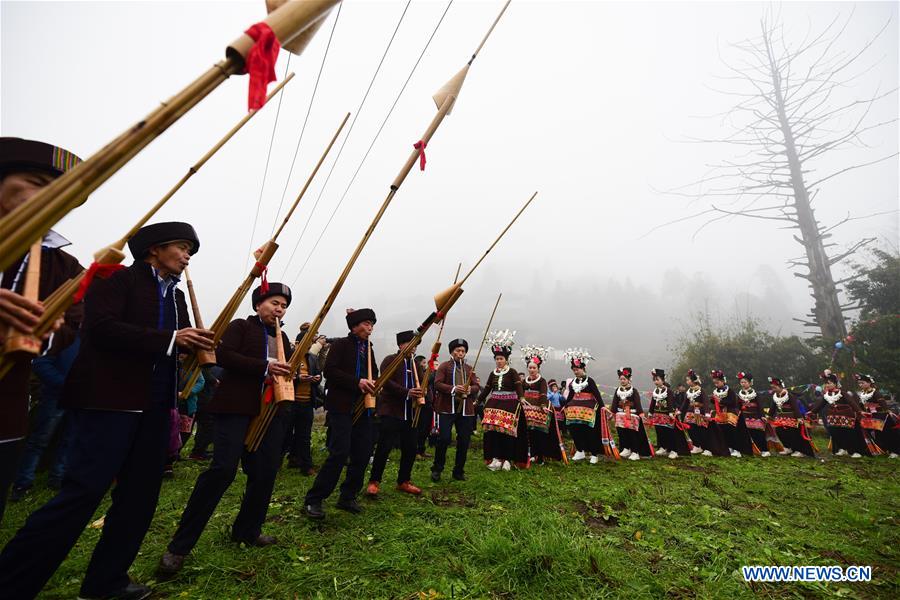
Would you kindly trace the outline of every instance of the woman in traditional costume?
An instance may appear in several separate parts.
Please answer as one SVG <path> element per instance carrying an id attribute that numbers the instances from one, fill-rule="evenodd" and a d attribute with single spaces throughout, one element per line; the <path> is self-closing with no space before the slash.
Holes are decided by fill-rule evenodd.
<path id="1" fill-rule="evenodd" d="M 738 427 L 745 428 L 754 446 L 762 457 L 769 457 L 768 443 L 766 435 L 766 422 L 764 418 L 762 404 L 756 391 L 752 386 L 753 378 L 750 372 L 741 371 L 737 375 L 740 387 L 737 394 L 740 410 L 740 419 Z"/>
<path id="2" fill-rule="evenodd" d="M 703 380 L 692 368 L 687 373 L 686 380 L 685 404 L 683 410 L 685 421 L 690 425 L 689 434 L 693 444 L 691 454 L 701 454 L 705 456 L 729 456 L 721 430 L 717 426 L 712 414 L 712 408 L 708 399 L 701 386 Z"/>
<path id="3" fill-rule="evenodd" d="M 827 402 L 828 408 L 826 419 L 831 440 L 831 451 L 836 456 L 845 456 L 849 454 L 851 458 L 859 458 L 865 455 L 872 455 L 868 447 L 858 417 L 862 414 L 862 409 L 851 394 L 842 390 L 837 375 L 829 370 L 825 370 L 820 376 L 823 381 L 823 396 L 809 410 L 810 415 L 817 415 Z"/>
<path id="4" fill-rule="evenodd" d="M 513 463 L 520 468 L 528 468 L 528 441 L 526 419 L 522 417 L 522 403 L 524 392 L 519 375 L 508 363 L 514 341 L 515 332 L 505 330 L 488 333 L 488 342 L 491 346 L 496 366 L 489 376 L 479 395 L 479 402 L 484 402 L 484 413 L 482 424 L 484 431 L 483 445 L 485 461 L 490 460 L 487 467 L 493 471 L 501 470 L 510 471 Z"/>
<path id="5" fill-rule="evenodd" d="M 741 409 L 734 391 L 727 383 L 727 379 L 724 371 L 715 368 L 711 373 L 711 378 L 714 386 L 712 399 L 715 407 L 716 423 L 722 433 L 731 457 L 739 458 L 745 454 L 752 455 L 752 441 L 741 419 Z"/>
<path id="6" fill-rule="evenodd" d="M 779 377 L 770 376 L 768 380 L 770 385 L 772 403 L 769 409 L 769 421 L 774 428 L 783 448 L 778 454 L 783 455 L 791 455 L 795 457 L 809 456 L 814 457 L 817 450 L 808 432 L 799 408 L 799 400 L 786 389 L 783 380 Z"/>
<path id="7" fill-rule="evenodd" d="M 572 458 L 575 462 L 590 457 L 590 464 L 598 464 L 601 451 L 617 458 L 619 454 L 609 433 L 605 415 L 602 414 L 604 404 L 601 393 L 594 380 L 586 375 L 586 366 L 593 358 L 587 350 L 580 348 L 576 349 L 567 349 L 564 356 L 570 363 L 574 376 L 568 387 L 567 401 L 565 406 L 566 426 L 572 436 L 576 450 Z"/>
<path id="8" fill-rule="evenodd" d="M 562 453 L 560 436 L 556 421 L 555 412 L 548 398 L 548 382 L 541 376 L 540 368 L 549 353 L 550 348 L 535 346 L 523 346 L 521 350 L 527 371 L 523 386 L 524 392 L 523 412 L 526 419 L 530 461 L 542 464 L 545 458 L 562 460 Z"/>
<path id="9" fill-rule="evenodd" d="M 860 419 L 860 424 L 866 435 L 870 436 L 882 452 L 889 453 L 889 458 L 897 458 L 900 453 L 900 423 L 895 415 L 890 412 L 884 398 L 875 386 L 875 381 L 871 375 L 863 374 L 856 374 L 855 377 L 858 383 L 859 389 L 857 396 L 863 413 Z"/>
<path id="10" fill-rule="evenodd" d="M 657 438 L 657 456 L 667 456 L 671 459 L 676 459 L 680 455 L 688 455 L 690 451 L 689 443 L 684 432 L 685 427 L 678 417 L 679 403 L 675 393 L 665 379 L 665 371 L 661 369 L 654 369 L 651 373 L 655 387 L 652 393 L 648 411 L 649 415 L 647 422 L 654 426 Z"/>
<path id="11" fill-rule="evenodd" d="M 639 460 L 641 456 L 652 457 L 654 453 L 645 430 L 642 417 L 643 410 L 641 405 L 640 394 L 632 385 L 631 380 L 633 372 L 629 366 L 617 370 L 620 384 L 615 392 L 611 408 L 611 412 L 615 415 L 615 423 L 619 441 L 620 457 L 632 460 Z"/>

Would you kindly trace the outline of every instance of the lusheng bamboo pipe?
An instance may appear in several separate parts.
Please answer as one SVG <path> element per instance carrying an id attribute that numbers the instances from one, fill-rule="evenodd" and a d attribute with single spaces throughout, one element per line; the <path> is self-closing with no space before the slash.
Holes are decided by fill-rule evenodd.
<path id="1" fill-rule="evenodd" d="M 24 253 L 33 239 L 40 238 L 62 217 L 85 201 L 88 196 L 135 156 L 154 139 L 160 135 L 232 75 L 243 71 L 246 57 L 255 42 L 244 33 L 226 49 L 226 58 L 213 66 L 182 90 L 88 159 L 52 182 L 27 202 L 0 220 L 0 271 L 4 270 L 19 256 Z M 291 46 L 303 32 L 316 25 L 339 0 L 293 0 L 279 5 L 265 20 L 281 44 Z"/>
<path id="2" fill-rule="evenodd" d="M 477 375 L 475 370 L 479 361 L 482 350 L 485 343 L 502 296 L 500 292 L 494 306 L 484 331 L 483 337 L 480 343 L 472 369 L 472 375 Z M 471 380 L 468 384 L 471 385 Z"/>
<path id="3" fill-rule="evenodd" d="M 189 273 L 189 269 L 185 266 L 184 274 L 189 295 L 191 302 L 192 312 L 194 319 L 194 325 L 196 328 L 205 329 L 195 292 L 193 281 Z M 208 367 L 216 364 L 216 356 L 214 351 L 202 350 L 197 350 L 197 357 L 200 367 Z"/>
<path id="4" fill-rule="evenodd" d="M 0 381 L 6 375 L 17 360 L 23 360 L 27 357 L 32 357 L 39 354 L 42 346 L 41 338 L 33 334 L 24 334 L 10 326 L 3 341 L 3 355 L 0 359 Z M 27 299 L 37 303 L 39 299 L 41 258 L 43 238 L 34 242 L 29 251 L 23 282 L 22 295 Z"/>
<path id="5" fill-rule="evenodd" d="M 283 376 L 273 375 L 274 399 L 276 403 L 287 401 L 293 401 L 295 396 L 295 392 L 292 380 Z M 285 350 L 283 340 L 280 320 L 276 319 L 275 327 L 276 349 L 276 357 L 279 362 L 284 363 L 286 362 Z"/>
<path id="6" fill-rule="evenodd" d="M 340 134 L 349 119 L 350 113 L 346 113 L 335 133 L 305 183 L 283 220 L 280 226 L 269 241 L 255 253 L 256 263 L 222 310 L 211 328 L 214 334 L 214 348 L 218 344 L 226 327 L 230 323 L 247 294 L 254 280 L 262 275 L 278 247 L 276 240 L 290 219 Z M 187 374 L 187 380 L 180 393 L 180 397 L 186 398 L 199 375 L 200 369 L 195 356 L 191 356 L 184 369 Z"/>
<path id="7" fill-rule="evenodd" d="M 101 265 L 120 264 L 125 258 L 124 249 L 127 243 L 188 181 L 260 110 L 256 109 L 249 112 L 199 160 L 189 168 L 186 174 L 149 210 L 132 226 L 130 230 L 117 241 L 98 251 L 94 255 L 95 262 Z M 73 303 L 73 296 L 79 288 L 88 270 L 84 270 L 81 274 L 67 281 L 44 301 L 44 312 L 38 320 L 34 333 L 39 337 L 48 333 L 55 321 L 63 315 Z M 279 93 L 288 82 L 294 77 L 294 73 L 289 73 L 287 77 L 274 88 L 267 96 L 266 103 Z"/>
<path id="8" fill-rule="evenodd" d="M 420 385 L 422 392 L 422 396 L 414 409 L 413 420 L 413 426 L 417 428 L 420 418 L 421 406 L 425 404 L 426 397 L 430 383 L 430 378 L 433 371 L 432 366 L 433 361 L 437 360 L 440 350 L 442 344 L 441 340 L 446 321 L 445 317 L 441 322 L 437 337 L 431 348 L 431 356 L 428 358 L 424 381 Z M 454 286 L 457 282 L 460 274 L 462 263 L 459 263 L 453 281 Z"/>
<path id="9" fill-rule="evenodd" d="M 423 154 L 428 143 L 446 115 L 449 114 L 460 92 L 469 68 L 511 1 L 508 0 L 466 65 L 446 83 L 445 83 L 432 98 L 439 109 L 398 174 L 390 186 L 390 190 L 382 204 L 347 263 L 319 312 L 310 322 L 311 326 L 298 345 L 291 361 L 292 373 L 298 372 L 302 358 L 312 345 L 314 331 L 318 331 L 354 265 L 396 193 L 415 164 Z"/>
<path id="10" fill-rule="evenodd" d="M 409 352 L 412 347 L 420 342 L 425 330 L 433 323 L 444 318 L 449 310 L 463 292 L 462 286 L 499 242 L 536 197 L 537 192 L 535 192 L 522 207 L 480 258 L 460 282 L 443 291 L 435 297 L 435 303 L 438 308 L 438 312 L 431 315 L 420 327 L 415 337 L 405 346 L 403 351 L 384 369 L 376 383 L 376 393 L 380 390 L 396 369 L 398 365 L 398 359 L 402 360 L 403 355 Z M 475 361 L 480 356 L 481 346 Z"/>

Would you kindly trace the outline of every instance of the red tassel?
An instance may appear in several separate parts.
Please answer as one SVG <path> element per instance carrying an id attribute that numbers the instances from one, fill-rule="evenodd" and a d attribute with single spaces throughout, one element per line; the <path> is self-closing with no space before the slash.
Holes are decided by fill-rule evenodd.
<path id="1" fill-rule="evenodd" d="M 265 385 L 263 397 L 263 401 L 265 404 L 269 404 L 273 401 L 274 397 L 274 384 L 272 378 L 267 378 Z"/>
<path id="2" fill-rule="evenodd" d="M 268 266 L 261 263 L 256 262 L 255 266 L 261 271 L 261 290 L 262 294 L 267 294 L 269 290 L 269 286 L 267 278 L 267 274 Z"/>
<path id="3" fill-rule="evenodd" d="M 428 363 L 429 370 L 432 371 L 436 371 L 437 366 L 436 365 L 437 360 L 440 356 L 436 353 L 432 353 Z"/>
<path id="4" fill-rule="evenodd" d="M 95 276 L 98 276 L 103 279 L 107 278 L 115 272 L 126 268 L 120 264 L 109 264 L 92 262 L 78 288 L 72 297 L 74 303 L 80 302 L 84 297 Z"/>
<path id="5" fill-rule="evenodd" d="M 424 140 L 420 140 L 414 144 L 414 149 L 418 150 L 419 154 L 420 170 L 424 171 L 426 163 L 425 149 L 427 144 Z"/>
<path id="6" fill-rule="evenodd" d="M 244 32 L 256 42 L 251 48 L 246 58 L 245 67 L 245 72 L 249 74 L 248 110 L 257 110 L 265 104 L 268 83 L 276 81 L 275 66 L 280 48 L 280 44 L 271 28 L 264 22 L 258 22 Z"/>

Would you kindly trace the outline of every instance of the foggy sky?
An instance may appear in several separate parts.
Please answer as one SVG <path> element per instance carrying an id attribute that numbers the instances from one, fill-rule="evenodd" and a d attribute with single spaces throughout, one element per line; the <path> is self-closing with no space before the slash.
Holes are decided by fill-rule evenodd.
<path id="1" fill-rule="evenodd" d="M 411 172 L 358 262 L 322 330 L 330 335 L 342 335 L 344 307 L 372 306 L 379 316 L 375 339 L 380 357 L 393 347 L 393 332 L 414 327 L 432 310 L 432 296 L 450 283 L 459 261 L 470 267 L 535 189 L 539 197 L 472 278 L 449 320 L 444 340 L 466 336 L 474 351 L 497 293 L 505 294 L 494 326 L 518 330 L 518 343 L 589 347 L 598 360 L 590 369 L 598 381 L 612 383 L 617 365 L 634 366 L 637 386 L 647 387 L 650 367 L 668 368 L 674 348 L 696 311 L 709 310 L 720 323 L 748 313 L 762 318 L 773 332 L 801 332 L 791 317 L 804 315 L 811 303 L 804 281 L 793 276 L 783 262 L 802 251 L 788 234 L 763 221 L 727 220 L 691 239 L 696 223 L 667 227 L 639 240 L 652 228 L 703 206 L 657 192 L 700 179 L 709 164 L 724 159 L 721 148 L 681 144 L 685 137 L 723 134 L 721 121 L 697 117 L 722 112 L 734 101 L 709 89 L 724 72 L 720 57 L 735 57 L 728 44 L 757 34 L 766 3 L 660 3 L 532 2 L 515 0 L 471 69 L 460 98 L 427 148 L 428 168 Z M 0 133 L 57 143 L 86 158 L 221 58 L 226 45 L 264 13 L 263 2 L 3 2 L 0 6 Z M 503 3 L 455 1 L 306 270 L 299 271 L 445 7 L 445 2 L 413 1 L 328 185 L 322 188 L 335 148 L 282 237 L 269 277 L 292 285 L 296 296 L 286 318 L 289 333 L 316 313 L 411 149 L 436 111 L 430 96 L 465 63 Z M 272 230 L 301 128 L 335 15 L 334 11 L 304 55 L 289 60 L 296 77 L 285 89 L 256 231 L 249 242 L 277 107 L 268 105 L 153 220 L 187 220 L 197 228 L 203 246 L 190 265 L 205 318 L 210 323 L 247 271 L 248 248 L 261 246 Z M 247 79 L 234 76 L 148 147 L 55 228 L 75 243 L 69 250 L 87 265 L 93 252 L 115 240 L 241 117 L 246 107 Z M 356 110 L 406 3 L 347 1 L 342 9 L 281 212 L 293 200 L 345 112 Z M 898 163 L 893 160 L 837 178 L 823 188 L 815 210 L 823 222 L 898 208 Z M 855 51 L 890 18 L 894 22 L 868 56 L 882 61 L 838 101 L 898 86 L 897 3 L 858 3 L 841 48 Z M 845 3 L 786 3 L 781 9 L 788 35 L 796 38 L 855 8 Z M 842 247 L 864 236 L 876 236 L 896 249 L 899 219 L 895 215 L 845 224 L 835 237 Z M 870 149 L 844 151 L 821 168 L 869 159 L 898 151 L 896 124 L 869 136 Z M 896 96 L 872 109 L 872 123 L 897 117 Z M 320 192 L 322 197 L 290 266 L 287 260 Z M 554 360 L 544 374 L 565 375 L 564 364 Z M 283 77 L 288 55 L 282 52 L 275 72 Z"/>

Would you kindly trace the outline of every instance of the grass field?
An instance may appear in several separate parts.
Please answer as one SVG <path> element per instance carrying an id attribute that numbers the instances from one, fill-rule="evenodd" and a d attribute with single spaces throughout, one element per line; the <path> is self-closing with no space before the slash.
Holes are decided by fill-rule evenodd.
<path id="1" fill-rule="evenodd" d="M 302 514 L 302 499 L 312 480 L 286 468 L 280 473 L 265 532 L 277 535 L 281 544 L 265 549 L 246 548 L 229 542 L 230 525 L 242 494 L 243 474 L 233 484 L 180 576 L 171 581 L 154 583 L 157 598 L 242 598 L 782 598 L 900 598 L 900 488 L 896 460 L 838 458 L 822 453 L 824 461 L 792 458 L 659 458 L 634 462 L 540 466 L 524 471 L 490 473 L 480 461 L 480 438 L 473 440 L 466 482 L 429 482 L 427 461 L 417 461 L 413 479 L 425 491 L 416 499 L 385 485 L 379 500 L 362 500 L 366 511 L 357 517 L 333 508 L 333 497 L 326 505 L 327 517 L 323 523 L 311 523 Z M 176 480 L 165 481 L 156 517 L 131 572 L 136 581 L 151 582 L 157 561 L 172 533 L 202 464 L 183 462 L 176 465 Z M 874 578 L 870 583 L 804 584 L 746 584 L 740 576 L 740 565 L 872 565 Z M 89 527 L 46 589 L 45 598 L 74 598 L 99 529 Z M 51 496 L 44 489 L 9 507 L 0 536 L 0 544 L 9 539 L 31 509 Z M 395 478 L 398 456 L 395 452 L 384 476 L 387 484 Z M 315 461 L 323 460 L 321 430 L 314 435 Z"/>

